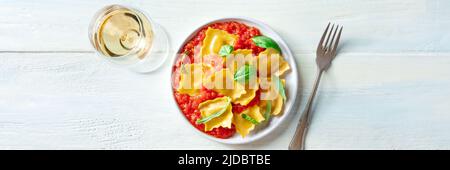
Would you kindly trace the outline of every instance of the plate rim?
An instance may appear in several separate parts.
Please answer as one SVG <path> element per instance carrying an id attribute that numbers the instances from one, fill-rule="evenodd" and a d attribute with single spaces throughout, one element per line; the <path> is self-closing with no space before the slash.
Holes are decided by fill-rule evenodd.
<path id="1" fill-rule="evenodd" d="M 183 122 L 192 128 L 198 133 L 210 140 L 221 143 L 228 144 L 245 144 L 253 142 L 261 139 L 267 136 L 272 132 L 279 128 L 281 124 L 286 122 L 287 118 L 292 115 L 295 111 L 294 107 L 299 104 L 297 104 L 299 97 L 298 98 L 299 85 L 299 74 L 297 64 L 295 58 L 286 42 L 282 39 L 280 35 L 276 32 L 268 25 L 258 20 L 249 17 L 237 16 L 233 16 L 229 17 L 224 17 L 207 21 L 201 24 L 194 30 L 188 34 L 182 43 L 177 46 L 178 47 L 171 62 L 170 80 L 170 84 L 172 87 L 173 81 L 173 66 L 175 65 L 178 55 L 182 50 L 185 44 L 194 37 L 196 33 L 201 30 L 205 26 L 211 24 L 220 22 L 233 21 L 243 22 L 245 24 L 249 23 L 259 29 L 263 28 L 275 37 L 270 38 L 274 38 L 277 43 L 279 43 L 281 49 L 284 57 L 290 61 L 292 75 L 296 81 L 294 84 L 294 89 L 292 99 L 291 104 L 285 108 L 282 114 L 284 114 L 277 119 L 280 119 L 276 124 L 267 126 L 261 131 L 251 138 L 240 138 L 240 140 L 224 139 L 214 137 L 202 132 L 193 126 L 182 112 L 177 103 L 174 94 L 174 89 L 171 87 L 172 98 L 173 103 L 184 120 Z"/>

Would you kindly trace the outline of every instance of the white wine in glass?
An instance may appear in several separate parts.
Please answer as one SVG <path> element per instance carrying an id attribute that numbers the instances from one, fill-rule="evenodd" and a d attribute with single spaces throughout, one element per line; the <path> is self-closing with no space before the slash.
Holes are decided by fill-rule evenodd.
<path id="1" fill-rule="evenodd" d="M 167 36 L 160 26 L 155 23 L 146 15 L 142 12 L 136 9 L 120 5 L 111 5 L 100 10 L 93 19 L 89 28 L 89 37 L 92 44 L 99 55 L 116 64 L 127 67 L 138 72 L 149 72 L 158 68 L 165 60 L 167 58 L 169 46 Z"/>

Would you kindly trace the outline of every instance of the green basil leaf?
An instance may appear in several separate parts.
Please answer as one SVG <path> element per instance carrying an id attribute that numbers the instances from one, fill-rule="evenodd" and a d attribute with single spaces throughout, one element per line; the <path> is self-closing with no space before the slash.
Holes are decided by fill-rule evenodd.
<path id="1" fill-rule="evenodd" d="M 227 109 L 230 104 L 230 98 L 227 98 L 227 103 L 222 109 L 215 113 L 203 118 L 196 121 L 197 124 L 203 124 L 213 119 L 222 115 Z"/>
<path id="2" fill-rule="evenodd" d="M 280 78 L 277 77 L 273 77 L 274 80 L 272 80 L 276 83 L 275 85 L 277 86 L 275 86 L 278 91 L 282 97 L 284 101 L 286 100 L 286 96 L 284 87 Z"/>
<path id="3" fill-rule="evenodd" d="M 252 40 L 255 44 L 257 46 L 264 48 L 273 48 L 280 52 L 281 54 L 281 50 L 278 44 L 272 39 L 266 36 L 256 36 L 252 38 Z"/>
<path id="4" fill-rule="evenodd" d="M 244 118 L 244 119 L 249 121 L 253 124 L 257 125 L 260 123 L 253 118 L 246 114 L 241 114 L 242 118 Z"/>
<path id="5" fill-rule="evenodd" d="M 246 64 L 244 66 L 240 67 L 237 71 L 234 76 L 234 80 L 236 81 L 243 82 L 250 80 L 251 77 L 256 76 L 256 68 L 253 66 Z"/>
<path id="6" fill-rule="evenodd" d="M 234 49 L 233 50 L 233 46 L 229 45 L 223 45 L 220 50 L 219 53 L 219 54 L 221 57 L 225 57 L 231 54 Z"/>
<path id="7" fill-rule="evenodd" d="M 265 113 L 264 112 L 265 120 L 268 121 L 269 120 L 271 113 L 271 101 L 269 101 L 271 100 L 267 101 Z"/>

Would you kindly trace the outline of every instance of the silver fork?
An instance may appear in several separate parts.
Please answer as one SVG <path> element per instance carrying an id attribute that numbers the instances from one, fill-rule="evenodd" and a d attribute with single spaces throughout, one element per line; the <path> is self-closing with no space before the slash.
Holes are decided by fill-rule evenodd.
<path id="1" fill-rule="evenodd" d="M 314 99 L 320 80 L 323 71 L 327 69 L 336 55 L 336 51 L 342 31 L 343 27 L 336 26 L 333 24 L 329 32 L 328 31 L 330 24 L 329 22 L 322 36 L 317 48 L 316 55 L 316 63 L 318 67 L 318 73 L 314 85 L 312 93 L 309 97 L 306 107 L 299 121 L 293 138 L 289 146 L 289 150 L 305 150 L 305 140 L 308 128 L 309 127 L 312 115 L 311 110 L 312 103 Z M 335 38 L 338 31 L 339 33 L 337 34 L 337 38 Z M 332 32 L 334 34 L 331 36 Z M 330 37 L 332 37 L 330 42 Z M 325 38 L 327 40 L 324 42 Z"/>

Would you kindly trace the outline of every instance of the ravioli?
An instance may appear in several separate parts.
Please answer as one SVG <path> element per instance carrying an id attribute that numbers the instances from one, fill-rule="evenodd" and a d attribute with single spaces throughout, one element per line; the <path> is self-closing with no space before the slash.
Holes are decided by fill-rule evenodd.
<path id="1" fill-rule="evenodd" d="M 233 102 L 237 100 L 242 95 L 246 93 L 245 87 L 242 85 L 238 83 L 233 79 L 233 74 L 228 70 L 230 69 L 223 69 L 221 70 L 216 72 L 206 80 L 205 87 L 206 87 L 215 91 L 222 95 L 227 96 L 229 96 Z"/>
<path id="2" fill-rule="evenodd" d="M 253 53 L 251 49 L 238 49 L 234 51 L 233 50 L 232 54 L 237 55 L 244 55 L 242 56 L 252 55 Z"/>
<path id="3" fill-rule="evenodd" d="M 229 33 L 223 30 L 218 29 L 214 29 L 210 27 L 206 30 L 205 34 L 205 38 L 203 39 L 202 46 L 200 51 L 201 57 L 205 57 L 212 54 L 217 55 L 223 45 L 232 45 L 232 47 L 238 38 L 238 36 L 233 34 L 229 34 Z"/>
<path id="4" fill-rule="evenodd" d="M 275 116 L 280 114 L 282 110 L 284 102 L 281 96 L 277 96 L 277 98 L 273 100 L 270 100 L 271 104 L 270 114 Z M 268 100 L 261 100 L 259 105 L 260 109 L 263 114 L 266 112 L 267 104 L 270 101 Z"/>
<path id="5" fill-rule="evenodd" d="M 256 60 L 251 49 L 239 49 L 232 52 L 233 56 L 232 61 L 227 62 L 227 67 L 235 73 L 238 69 L 240 67 L 244 66 L 245 64 L 254 65 L 256 69 Z M 244 85 L 246 93 L 244 94 L 233 102 L 233 103 L 242 105 L 246 105 L 256 96 L 256 92 L 259 88 L 259 80 L 255 79 L 251 79 L 250 81 L 246 81 Z"/>
<path id="6" fill-rule="evenodd" d="M 267 48 L 266 50 L 262 52 L 257 56 L 258 58 L 258 64 L 259 74 L 262 75 L 267 75 L 268 78 L 272 75 L 279 76 L 283 75 L 286 71 L 290 69 L 289 65 L 280 54 L 278 51 L 272 48 Z M 272 66 L 276 66 L 273 69 Z"/>
<path id="7" fill-rule="evenodd" d="M 276 86 L 275 82 L 273 82 L 271 78 L 263 78 L 261 81 L 260 86 L 262 86 L 261 89 L 261 100 L 260 105 L 261 109 L 265 109 L 267 102 L 267 101 L 271 101 L 271 114 L 273 115 L 277 115 L 282 112 L 281 111 L 284 103 L 283 98 L 277 89 Z M 285 86 L 285 81 L 284 79 L 280 79 L 282 83 L 283 86 Z"/>
<path id="8" fill-rule="evenodd" d="M 259 88 L 259 80 L 255 82 L 251 82 L 247 83 L 245 89 L 246 93 L 240 96 L 240 97 L 233 101 L 234 104 L 239 104 L 244 106 L 251 102 L 254 98 L 256 96 L 256 92 Z"/>
<path id="9" fill-rule="evenodd" d="M 280 114 L 283 106 L 283 102 L 284 102 L 282 97 L 280 95 L 274 100 L 272 100 L 272 106 L 271 113 L 272 115 L 276 115 Z"/>
<path id="10" fill-rule="evenodd" d="M 246 114 L 257 121 L 259 123 L 265 120 L 263 115 L 261 113 L 259 107 L 255 105 L 245 110 L 241 113 L 240 114 L 236 114 L 233 119 L 233 124 L 235 125 L 236 129 L 237 132 L 243 137 L 247 136 L 251 130 L 252 131 L 255 127 L 255 124 L 254 124 L 247 120 L 242 117 L 242 114 Z"/>
<path id="11" fill-rule="evenodd" d="M 276 87 L 276 82 L 274 82 L 273 83 L 272 78 L 260 78 L 260 80 L 261 98 L 263 100 L 273 100 L 277 98 L 280 94 L 277 88 Z M 280 79 L 284 88 L 285 85 L 285 81 L 284 79 Z"/>
<path id="12" fill-rule="evenodd" d="M 180 70 L 180 79 L 179 84 L 177 90 L 179 92 L 182 94 L 187 94 L 191 96 L 192 96 L 199 93 L 202 86 L 203 80 L 210 71 L 211 67 L 207 65 L 200 63 L 198 63 L 194 64 L 184 64 Z"/>
<path id="13" fill-rule="evenodd" d="M 229 97 L 226 96 L 218 98 L 212 100 L 208 100 L 199 104 L 199 108 L 202 118 L 213 115 L 214 114 L 221 111 L 226 106 L 226 110 L 219 116 L 210 120 L 205 123 L 205 131 L 210 131 L 215 128 L 220 127 L 231 128 L 231 126 L 233 119 L 232 107 L 230 103 L 229 102 Z"/>
<path id="14" fill-rule="evenodd" d="M 239 67 L 240 67 L 246 64 L 255 65 L 257 65 L 257 61 L 253 54 L 252 50 L 250 49 L 238 49 L 232 52 L 232 58 L 231 56 L 226 58 L 226 67 L 230 69 L 231 72 L 235 73 Z"/>

